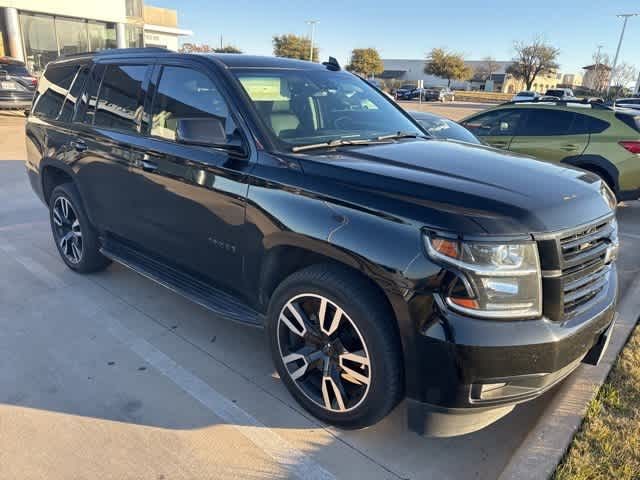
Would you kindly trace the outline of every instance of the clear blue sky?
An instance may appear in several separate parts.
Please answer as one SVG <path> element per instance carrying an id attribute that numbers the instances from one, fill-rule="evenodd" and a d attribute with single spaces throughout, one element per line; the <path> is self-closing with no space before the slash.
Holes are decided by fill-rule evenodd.
<path id="1" fill-rule="evenodd" d="M 423 58 L 432 47 L 444 47 L 464 53 L 467 59 L 478 59 L 490 55 L 499 60 L 509 60 L 513 55 L 513 40 L 528 40 L 539 34 L 561 50 L 560 62 L 562 73 L 581 73 L 580 67 L 590 63 L 592 54 L 599 43 L 613 58 L 623 20 L 615 18 L 616 13 L 640 12 L 640 0 L 564 0 L 528 2 L 509 0 L 458 0 L 454 2 L 354 0 L 232 0 L 147 0 L 149 4 L 177 9 L 180 26 L 194 31 L 194 36 L 188 40 L 218 46 L 220 34 L 229 43 L 237 46 L 249 54 L 272 55 L 272 35 L 286 33 L 307 34 L 310 28 L 304 22 L 308 19 L 317 19 L 316 38 L 321 58 L 335 56 L 342 63 L 346 62 L 353 47 L 376 47 L 383 58 Z M 620 58 L 640 69 L 640 16 L 629 20 Z"/>

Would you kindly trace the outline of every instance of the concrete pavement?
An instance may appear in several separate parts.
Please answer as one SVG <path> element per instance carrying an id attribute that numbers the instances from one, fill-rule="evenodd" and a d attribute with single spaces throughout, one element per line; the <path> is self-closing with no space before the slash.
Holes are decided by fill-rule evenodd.
<path id="1" fill-rule="evenodd" d="M 425 439 L 406 431 L 403 403 L 382 423 L 364 431 L 340 431 L 320 424 L 299 408 L 277 378 L 261 331 L 227 322 L 144 278 L 115 264 L 100 274 L 80 276 L 65 268 L 51 240 L 46 210 L 29 189 L 20 155 L 19 132 L 8 144 L 0 144 L 0 183 L 0 418 L 0 478 L 94 479 L 281 478 L 364 478 L 379 479 L 418 478 L 496 478 L 559 388 L 513 412 L 499 422 L 477 433 L 450 439 Z M 622 262 L 637 262 L 621 269 L 625 280 L 638 273 L 640 236 L 640 205 L 630 205 L 620 212 L 623 232 L 639 237 L 623 237 Z M 20 131 L 14 124 L 22 120 L 0 117 L 1 132 Z"/>

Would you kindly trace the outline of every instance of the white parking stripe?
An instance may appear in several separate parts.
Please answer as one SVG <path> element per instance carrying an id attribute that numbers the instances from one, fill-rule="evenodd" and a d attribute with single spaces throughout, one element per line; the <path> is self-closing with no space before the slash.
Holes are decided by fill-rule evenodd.
<path id="1" fill-rule="evenodd" d="M 154 367 L 178 386 L 229 425 L 236 427 L 238 431 L 290 473 L 301 479 L 308 480 L 336 480 L 333 475 L 311 459 L 307 454 L 293 447 L 290 443 L 229 400 L 202 380 L 179 365 L 173 360 L 145 340 L 137 336 L 112 317 L 107 327 L 110 333 L 128 347 L 146 362 Z"/>
<path id="2" fill-rule="evenodd" d="M 28 256 L 19 253 L 15 246 L 2 242 L 0 244 L 0 250 L 22 265 L 25 269 L 34 275 L 43 282 L 50 288 L 60 288 L 66 286 L 66 284 L 61 278 L 50 271 L 41 264 Z"/>
<path id="3" fill-rule="evenodd" d="M 640 234 L 636 234 L 621 232 L 619 232 L 619 236 L 631 238 L 640 240 Z"/>

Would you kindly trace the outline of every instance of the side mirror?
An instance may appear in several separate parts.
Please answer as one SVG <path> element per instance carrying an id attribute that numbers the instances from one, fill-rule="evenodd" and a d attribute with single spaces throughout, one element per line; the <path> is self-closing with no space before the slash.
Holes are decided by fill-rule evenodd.
<path id="1" fill-rule="evenodd" d="M 225 129 L 223 118 L 211 116 L 202 118 L 185 118 L 177 119 L 175 138 L 178 143 L 193 145 L 215 147 L 222 147 L 240 151 L 243 151 L 242 145 L 240 139 L 228 139 Z"/>

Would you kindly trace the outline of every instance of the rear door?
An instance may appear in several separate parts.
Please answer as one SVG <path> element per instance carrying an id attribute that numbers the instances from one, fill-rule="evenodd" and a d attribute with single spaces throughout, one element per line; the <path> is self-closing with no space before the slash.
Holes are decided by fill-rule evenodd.
<path id="1" fill-rule="evenodd" d="M 131 61 L 125 60 L 114 63 L 99 63 L 94 66 L 87 81 L 88 85 L 80 99 L 75 118 L 75 136 L 69 137 L 69 148 L 75 150 L 75 159 L 74 163 L 88 213 L 96 226 L 103 231 L 126 237 L 135 226 L 129 213 L 134 199 L 136 184 L 132 182 L 129 170 L 131 159 L 131 144 L 140 134 L 145 94 L 151 71 L 152 61 L 136 59 Z"/>
<path id="2" fill-rule="evenodd" d="M 513 137 L 517 131 L 523 117 L 523 112 L 521 109 L 509 108 L 510 109 L 493 110 L 473 117 L 461 124 L 486 143 L 496 148 L 504 149 L 508 149 L 511 143 Z"/>
<path id="3" fill-rule="evenodd" d="M 588 117 L 571 111 L 546 108 L 528 108 L 526 112 L 526 116 L 517 133 L 513 138 L 509 147 L 510 151 L 531 155 L 543 160 L 559 162 L 568 157 L 581 156 L 590 141 L 586 122 Z"/>

